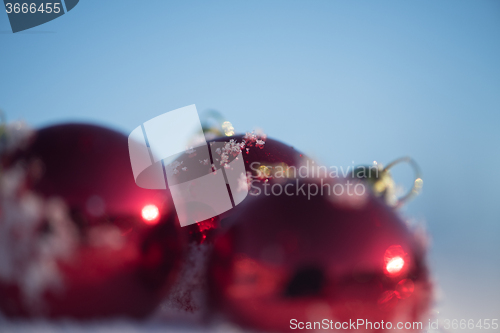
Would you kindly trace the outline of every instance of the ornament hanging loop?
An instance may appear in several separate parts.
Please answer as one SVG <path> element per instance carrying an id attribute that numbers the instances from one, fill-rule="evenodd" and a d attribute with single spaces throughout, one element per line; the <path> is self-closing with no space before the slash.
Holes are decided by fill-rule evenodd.
<path id="1" fill-rule="evenodd" d="M 423 185 L 423 181 L 421 172 L 420 168 L 414 159 L 410 157 L 406 156 L 395 160 L 383 168 L 382 172 L 384 173 L 388 172 L 393 166 L 403 163 L 408 163 L 414 171 L 414 175 L 415 179 L 414 179 L 412 188 L 406 194 L 396 200 L 395 207 L 398 208 L 402 206 L 419 194 L 421 190 Z"/>

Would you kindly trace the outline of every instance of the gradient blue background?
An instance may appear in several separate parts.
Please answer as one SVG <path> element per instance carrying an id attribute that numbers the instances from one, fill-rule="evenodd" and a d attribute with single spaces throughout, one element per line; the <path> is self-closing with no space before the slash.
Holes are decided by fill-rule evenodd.
<path id="1" fill-rule="evenodd" d="M 404 213 L 425 222 L 432 239 L 430 259 L 440 296 L 437 306 L 441 318 L 474 319 L 497 318 L 500 313 L 500 171 L 500 1 L 198 1 L 113 1 L 83 0 L 71 12 L 53 21 L 25 32 L 12 35 L 6 14 L 0 12 L 0 105 L 10 120 L 23 119 L 35 127 L 66 121 L 84 121 L 102 124 L 128 133 L 141 123 L 167 111 L 195 103 L 199 112 L 215 108 L 227 117 L 239 132 L 261 127 L 268 135 L 289 143 L 329 165 L 348 166 L 375 160 L 386 163 L 402 155 L 410 155 L 419 162 L 424 172 L 424 193 L 408 206 Z M 400 171 L 399 181 L 408 183 L 409 172 Z"/>

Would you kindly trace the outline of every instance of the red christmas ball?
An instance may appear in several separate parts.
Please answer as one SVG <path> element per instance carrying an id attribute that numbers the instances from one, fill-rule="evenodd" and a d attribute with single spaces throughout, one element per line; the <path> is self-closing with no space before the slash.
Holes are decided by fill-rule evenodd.
<path id="1" fill-rule="evenodd" d="M 159 303 L 163 294 L 173 281 L 183 250 L 183 241 L 176 223 L 170 216 L 172 207 L 168 191 L 142 189 L 135 184 L 129 158 L 127 137 L 115 131 L 98 126 L 78 124 L 67 124 L 44 128 L 36 132 L 25 143 L 3 152 L 0 179 L 0 311 L 7 316 L 71 317 L 81 319 L 116 316 L 144 317 L 151 313 Z M 15 138 L 15 130 L 7 134 Z"/>
<path id="2" fill-rule="evenodd" d="M 208 141 L 208 145 L 212 152 L 210 156 L 199 155 L 196 149 L 182 155 L 176 160 L 179 172 L 174 175 L 176 182 L 180 183 L 189 180 L 193 173 L 186 173 L 181 170 L 196 170 L 193 174 L 204 175 L 209 172 L 219 170 L 234 160 L 241 151 L 244 162 L 245 170 L 247 174 L 245 180 L 250 188 L 252 178 L 259 182 L 272 184 L 277 181 L 283 180 L 289 167 L 298 167 L 306 162 L 306 157 L 300 152 L 291 146 L 263 135 L 252 133 L 243 134 L 216 138 Z M 196 243 L 213 242 L 217 233 L 227 225 L 228 218 L 238 210 L 240 206 L 235 206 L 230 210 L 218 216 L 182 228 L 189 234 L 189 239 Z M 276 177 L 275 172 L 282 172 Z"/>
<path id="3" fill-rule="evenodd" d="M 403 223 L 394 210 L 388 207 L 367 191 L 360 195 L 334 194 L 328 195 L 326 186 L 323 195 L 307 196 L 308 190 L 321 185 L 311 180 L 295 179 L 282 184 L 287 194 L 266 196 L 263 192 L 244 202 L 234 216 L 235 224 L 216 240 L 209 267 L 210 304 L 239 324 L 263 330 L 276 331 L 291 331 L 300 327 L 318 329 L 313 322 L 320 322 L 321 328 L 340 329 L 336 324 L 362 319 L 366 322 L 376 323 L 406 319 L 414 321 L 425 314 L 431 298 L 431 288 L 424 256 L 424 247 L 415 234 Z M 342 182 L 330 183 L 330 189 L 337 184 L 336 193 L 340 193 L 340 186 L 347 186 Z M 362 326 L 365 331 L 370 332 L 378 329 Z"/>

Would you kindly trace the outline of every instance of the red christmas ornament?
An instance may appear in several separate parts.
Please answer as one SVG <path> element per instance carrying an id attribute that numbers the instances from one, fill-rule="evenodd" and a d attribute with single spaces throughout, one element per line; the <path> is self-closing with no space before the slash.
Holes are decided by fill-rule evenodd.
<path id="1" fill-rule="evenodd" d="M 67 124 L 40 129 L 28 140 L 15 146 L 4 144 L 0 182 L 0 311 L 7 316 L 71 317 L 80 319 L 116 316 L 144 317 L 155 309 L 166 289 L 172 282 L 182 254 L 183 243 L 177 226 L 169 214 L 172 209 L 168 192 L 141 189 L 134 182 L 129 158 L 127 137 L 115 131 L 93 125 Z M 16 130 L 11 130 L 3 140 L 8 141 L 16 136 Z"/>
<path id="2" fill-rule="evenodd" d="M 202 176 L 209 171 L 217 171 L 234 160 L 241 150 L 244 161 L 248 185 L 252 177 L 260 182 L 272 184 L 277 180 L 273 175 L 276 170 L 285 171 L 290 167 L 298 167 L 306 161 L 306 157 L 291 146 L 263 135 L 252 133 L 243 134 L 216 138 L 208 141 L 209 146 L 216 145 L 218 149 L 212 149 L 216 154 L 201 157 L 196 154 L 196 150 L 182 155 L 176 160 L 180 163 L 178 167 L 179 171 L 176 175 L 179 182 L 187 181 L 185 174 L 182 169 L 190 170 L 199 169 Z M 218 216 L 183 228 L 189 235 L 189 239 L 195 243 L 212 242 L 218 230 L 226 225 L 227 219 L 237 211 L 239 206 L 232 209 Z"/>
<path id="3" fill-rule="evenodd" d="M 365 332 L 376 331 L 382 321 L 415 321 L 427 312 L 431 296 L 431 287 L 424 258 L 424 247 L 415 234 L 411 232 L 392 209 L 367 191 L 362 195 L 327 195 L 327 188 L 324 195 L 307 196 L 308 186 L 320 185 L 300 178 L 283 184 L 292 195 L 266 196 L 262 193 L 244 202 L 233 217 L 236 222 L 228 231 L 216 240 L 212 257 L 209 264 L 210 303 L 239 324 L 268 331 L 289 331 L 319 322 L 324 325 L 323 319 L 328 319 L 328 328 L 339 329 L 335 324 L 363 319 L 368 326 L 361 326 Z M 378 323 L 371 327 L 367 322 Z"/>

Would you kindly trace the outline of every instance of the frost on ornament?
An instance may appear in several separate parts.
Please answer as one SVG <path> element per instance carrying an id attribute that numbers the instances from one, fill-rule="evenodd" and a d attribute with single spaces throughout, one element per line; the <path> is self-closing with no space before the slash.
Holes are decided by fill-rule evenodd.
<path id="1" fill-rule="evenodd" d="M 41 313 L 44 305 L 42 299 L 43 294 L 48 291 L 59 291 L 63 287 L 61 275 L 56 264 L 56 260 L 67 261 L 72 257 L 77 240 L 77 233 L 62 201 L 55 199 L 46 200 L 25 189 L 29 171 L 36 170 L 35 160 L 30 165 L 26 166 L 19 163 L 9 168 L 1 170 L 0 179 L 0 279 L 4 281 L 19 285 L 23 303 L 35 313 Z M 2 125 L 0 137 L 0 154 L 10 153 L 17 149 L 26 147 L 33 135 L 33 131 L 22 122 L 17 122 L 7 125 Z M 44 237 L 38 237 L 48 226 L 52 232 Z"/>
<path id="2" fill-rule="evenodd" d="M 262 146 L 264 145 L 267 138 L 267 135 L 262 132 L 263 131 L 257 131 L 247 132 L 243 137 L 245 144 L 250 147 L 254 145 L 258 146 Z"/>
<path id="3" fill-rule="evenodd" d="M 218 148 L 217 147 L 216 151 L 219 155 L 219 150 L 220 152 L 221 157 L 220 164 L 222 166 L 226 166 L 229 162 L 229 158 L 231 157 L 236 158 L 241 151 L 242 149 L 242 145 L 244 145 L 244 143 L 237 143 L 235 139 L 231 139 L 230 141 L 225 143 L 222 149 Z"/>
<path id="4" fill-rule="evenodd" d="M 241 142 L 237 142 L 236 139 L 230 139 L 230 141 L 225 143 L 222 148 L 218 148 L 214 151 L 221 156 L 220 163 L 221 166 L 226 166 L 229 162 L 231 157 L 236 159 L 240 152 L 245 149 L 247 154 L 250 152 L 250 147 L 254 147 L 259 148 L 263 150 L 267 137 L 264 133 L 247 132 L 243 137 Z"/>
<path id="5" fill-rule="evenodd" d="M 66 205 L 59 199 L 45 199 L 23 188 L 26 181 L 26 169 L 19 164 L 13 167 L 3 171 L 0 177 L 0 209 L 2 213 L 0 219 L 0 279 L 13 284 L 18 284 L 24 305 L 34 313 L 43 314 L 44 305 L 42 297 L 47 292 L 61 292 L 64 288 L 61 274 L 57 263 L 71 260 L 78 242 L 78 234 L 74 223 L 69 216 Z M 50 227 L 50 232 L 45 231 Z"/>
<path id="6" fill-rule="evenodd" d="M 247 171 L 246 174 L 241 174 L 239 178 L 238 179 L 238 184 L 237 191 L 241 191 L 250 190 L 251 186 L 252 178 L 252 173 Z"/>
<path id="7" fill-rule="evenodd" d="M 255 146 L 261 149 L 265 148 L 264 147 L 265 141 L 261 140 L 256 140 Z"/>

